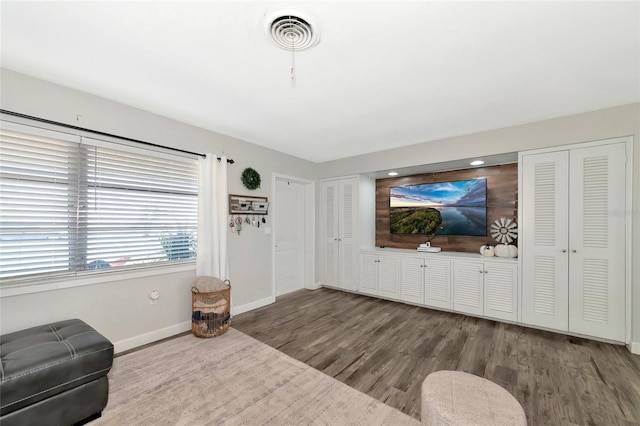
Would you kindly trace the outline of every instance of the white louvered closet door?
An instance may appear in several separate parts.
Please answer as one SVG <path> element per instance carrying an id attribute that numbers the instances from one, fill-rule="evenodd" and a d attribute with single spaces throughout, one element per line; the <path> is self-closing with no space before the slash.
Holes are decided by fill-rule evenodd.
<path id="1" fill-rule="evenodd" d="M 323 209 L 321 217 L 320 229 L 322 246 L 320 264 L 321 262 L 321 277 L 323 284 L 334 287 L 338 287 L 339 282 L 338 278 L 339 268 L 339 246 L 338 242 L 339 236 L 338 232 L 339 214 L 339 185 L 338 181 L 326 181 L 321 183 L 321 205 Z"/>
<path id="2" fill-rule="evenodd" d="M 625 211 L 626 207 L 625 168 L 626 157 L 624 144 L 617 144 L 575 149 L 570 152 L 570 201 L 569 290 L 569 331 L 619 341 L 625 341 Z"/>
<path id="3" fill-rule="evenodd" d="M 345 178 L 340 181 L 340 190 L 339 195 L 340 203 L 339 214 L 340 216 L 338 237 L 339 263 L 339 271 L 338 280 L 340 288 L 352 290 L 356 290 L 358 286 L 357 273 L 357 269 L 358 247 L 355 229 L 357 225 L 355 218 L 357 217 L 357 212 L 358 178 Z"/>
<path id="4" fill-rule="evenodd" d="M 527 155 L 522 157 L 522 201 L 520 230 L 523 237 L 520 242 L 520 256 L 522 260 L 522 321 L 528 324 L 551 328 L 564 331 L 568 331 L 568 232 L 568 202 L 569 198 L 568 189 L 569 172 L 568 167 L 569 151 Z"/>

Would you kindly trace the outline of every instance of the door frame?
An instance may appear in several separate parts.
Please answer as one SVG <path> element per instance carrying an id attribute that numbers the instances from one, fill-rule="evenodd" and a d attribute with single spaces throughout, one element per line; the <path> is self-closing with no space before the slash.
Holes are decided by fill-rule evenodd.
<path id="1" fill-rule="evenodd" d="M 272 193 L 270 206 L 273 219 L 271 221 L 273 230 L 271 239 L 272 265 L 272 297 L 276 298 L 276 233 L 278 206 L 276 195 L 276 182 L 279 180 L 293 182 L 304 185 L 304 197 L 305 197 L 303 217 L 304 226 L 303 259 L 303 271 L 304 281 L 303 285 L 305 289 L 313 290 L 316 289 L 314 276 L 315 276 L 315 181 L 277 173 L 272 173 L 271 185 Z"/>

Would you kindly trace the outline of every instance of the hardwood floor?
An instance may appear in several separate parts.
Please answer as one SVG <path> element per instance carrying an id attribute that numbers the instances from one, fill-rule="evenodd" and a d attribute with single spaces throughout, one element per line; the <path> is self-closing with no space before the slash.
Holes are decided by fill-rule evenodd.
<path id="1" fill-rule="evenodd" d="M 316 291 L 303 290 L 278 298 L 275 304 L 233 317 L 233 327 L 383 402 L 419 419 L 421 410 L 420 397 L 422 382 L 429 373 L 443 369 L 464 371 L 484 377 L 504 387 L 522 404 L 530 425 L 627 425 L 640 424 L 640 356 L 632 354 L 624 347 L 409 305 L 324 288 Z"/>

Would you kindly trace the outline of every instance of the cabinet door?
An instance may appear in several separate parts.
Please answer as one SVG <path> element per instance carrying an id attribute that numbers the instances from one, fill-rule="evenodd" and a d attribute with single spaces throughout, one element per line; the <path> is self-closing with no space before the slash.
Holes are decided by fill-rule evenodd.
<path id="1" fill-rule="evenodd" d="M 362 253 L 360 256 L 360 281 L 359 290 L 360 292 L 372 295 L 378 295 L 378 255 L 367 253 Z"/>
<path id="2" fill-rule="evenodd" d="M 339 236 L 338 232 L 339 214 L 339 185 L 338 181 L 323 181 L 321 184 L 321 200 L 320 241 L 321 245 L 320 250 L 320 272 L 322 284 L 328 286 L 339 287 Z"/>
<path id="3" fill-rule="evenodd" d="M 356 225 L 358 193 L 358 182 L 357 178 L 347 178 L 339 181 L 339 211 L 338 236 L 338 283 L 340 288 L 351 290 L 356 290 L 358 286 L 357 281 L 357 265 L 356 261 L 358 254 L 358 245 L 356 235 Z"/>
<path id="4" fill-rule="evenodd" d="M 434 260 L 426 259 L 424 271 L 425 277 L 425 305 L 447 309 L 452 309 L 451 286 L 451 265 L 449 261 Z"/>
<path id="5" fill-rule="evenodd" d="M 453 269 L 453 306 L 454 310 L 464 313 L 468 313 L 476 315 L 483 315 L 483 286 L 484 264 L 480 262 L 466 261 L 455 261 Z"/>
<path id="6" fill-rule="evenodd" d="M 397 256 L 389 255 L 379 255 L 378 260 L 378 293 L 380 296 L 398 299 L 399 297 L 399 260 Z"/>
<path id="7" fill-rule="evenodd" d="M 564 331 L 568 331 L 568 226 L 568 150 L 558 152 L 528 155 L 522 156 L 522 201 L 520 231 L 522 236 L 519 252 L 522 262 L 522 319 L 524 323 L 546 327 Z"/>
<path id="8" fill-rule="evenodd" d="M 485 263 L 484 272 L 484 315 L 493 318 L 513 321 L 517 321 L 517 265 L 502 265 Z"/>
<path id="9" fill-rule="evenodd" d="M 401 274 L 400 285 L 401 289 L 400 300 L 421 304 L 425 304 L 424 297 L 424 263 L 424 259 L 420 258 L 410 257 L 403 256 L 401 260 Z"/>
<path id="10" fill-rule="evenodd" d="M 626 207 L 625 165 L 626 159 L 625 144 L 617 144 L 575 149 L 570 152 L 570 207 L 569 298 L 569 331 L 625 342 L 625 311 Z"/>

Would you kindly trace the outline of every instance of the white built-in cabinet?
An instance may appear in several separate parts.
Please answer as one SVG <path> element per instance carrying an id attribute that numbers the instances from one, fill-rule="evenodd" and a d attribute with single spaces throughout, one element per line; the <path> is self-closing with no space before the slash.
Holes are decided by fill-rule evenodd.
<path id="1" fill-rule="evenodd" d="M 360 257 L 360 292 L 375 296 L 379 296 L 397 299 L 399 295 L 399 260 L 398 256 L 386 254 L 372 253 L 363 253 Z"/>
<path id="2" fill-rule="evenodd" d="M 625 342 L 627 237 L 630 233 L 627 215 L 630 178 L 626 161 L 631 145 L 630 137 L 620 139 L 572 146 L 559 149 L 520 153 L 519 209 L 519 240 L 522 271 L 522 322 L 528 324 L 563 331 Z"/>
<path id="3" fill-rule="evenodd" d="M 358 229 L 356 221 L 358 214 L 358 177 L 348 177 L 344 178 L 324 180 L 320 182 L 320 190 L 321 204 L 319 225 L 320 237 L 320 278 L 323 285 L 355 291 L 358 287 L 357 265 L 358 259 Z"/>
<path id="4" fill-rule="evenodd" d="M 453 307 L 456 311 L 470 314 L 479 315 L 483 315 L 483 295 L 484 291 L 483 284 L 483 272 L 484 267 L 482 262 L 455 262 L 453 270 L 453 274 L 454 300 Z"/>
<path id="5" fill-rule="evenodd" d="M 360 292 L 367 294 L 446 310 L 510 321 L 518 321 L 518 264 L 516 259 L 486 258 L 478 254 L 458 253 L 417 254 L 409 250 L 387 249 L 373 249 L 360 251 Z"/>
<path id="6" fill-rule="evenodd" d="M 510 321 L 518 321 L 518 265 L 490 264 L 485 263 L 483 276 L 484 282 L 484 287 L 483 316 Z"/>
<path id="7" fill-rule="evenodd" d="M 609 140 L 519 153 L 518 228 L 519 259 L 486 258 L 478 254 L 449 252 L 419 253 L 413 250 L 368 248 L 359 250 L 358 246 L 369 247 L 374 243 L 365 240 L 374 233 L 373 218 L 375 203 L 371 195 L 362 208 L 357 197 L 366 199 L 369 182 L 352 177 L 321 181 L 320 234 L 320 278 L 323 285 L 414 304 L 576 334 L 622 342 L 628 341 L 629 310 L 631 293 L 631 165 L 633 138 L 628 137 Z M 358 225 L 368 224 L 359 231 Z"/>
<path id="8" fill-rule="evenodd" d="M 459 312 L 512 321 L 518 321 L 517 299 L 517 279 L 518 273 L 517 265 L 475 261 L 455 261 L 453 271 L 453 287 L 454 291 L 453 304 L 453 309 Z"/>
<path id="9" fill-rule="evenodd" d="M 447 260 L 430 259 L 421 257 L 403 255 L 401 258 L 401 281 L 400 286 L 401 290 L 400 299 L 404 301 L 440 308 L 450 309 L 452 304 L 451 293 L 451 262 Z"/>

